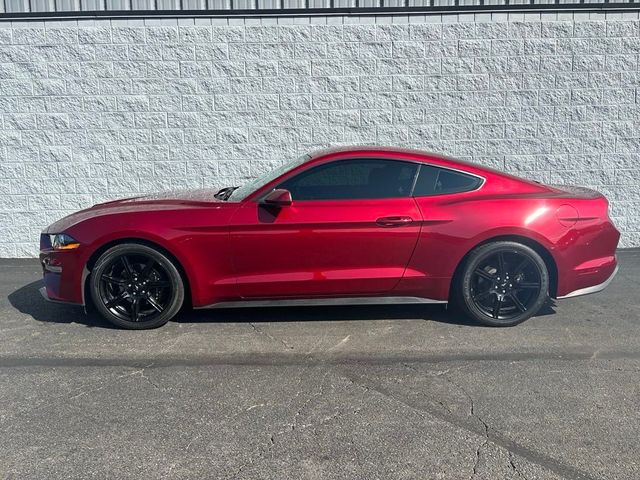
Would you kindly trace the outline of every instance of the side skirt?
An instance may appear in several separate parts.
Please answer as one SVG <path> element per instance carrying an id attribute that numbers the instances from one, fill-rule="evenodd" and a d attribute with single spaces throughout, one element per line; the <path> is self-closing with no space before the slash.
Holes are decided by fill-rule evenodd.
<path id="1" fill-rule="evenodd" d="M 370 305 L 409 304 L 444 304 L 449 303 L 445 300 L 438 300 L 416 297 L 343 297 L 341 298 L 322 298 L 300 299 L 280 299 L 258 300 L 224 301 L 205 306 L 195 307 L 193 309 L 239 308 L 256 307 L 309 306 Z"/>

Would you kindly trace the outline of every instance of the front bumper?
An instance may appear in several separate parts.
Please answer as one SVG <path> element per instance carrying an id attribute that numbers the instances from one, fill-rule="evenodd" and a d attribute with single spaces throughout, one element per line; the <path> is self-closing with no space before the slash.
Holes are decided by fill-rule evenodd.
<path id="1" fill-rule="evenodd" d="M 559 299 L 562 299 L 575 297 L 599 292 L 605 289 L 611 282 L 619 270 L 619 266 L 616 264 L 615 268 L 611 274 L 606 280 L 599 284 L 578 289 L 571 292 L 565 295 L 556 297 Z"/>
<path id="2" fill-rule="evenodd" d="M 47 300 L 60 303 L 84 304 L 84 289 L 83 287 L 86 276 L 83 258 L 78 250 L 63 251 L 45 250 L 41 250 L 40 255 L 40 259 L 43 275 L 44 286 L 41 292 Z"/>
<path id="3" fill-rule="evenodd" d="M 63 304 L 69 304 L 76 305 L 75 303 L 61 300 L 54 299 L 49 297 L 47 293 L 47 287 L 44 286 L 39 289 L 40 293 L 45 300 L 49 302 Z"/>

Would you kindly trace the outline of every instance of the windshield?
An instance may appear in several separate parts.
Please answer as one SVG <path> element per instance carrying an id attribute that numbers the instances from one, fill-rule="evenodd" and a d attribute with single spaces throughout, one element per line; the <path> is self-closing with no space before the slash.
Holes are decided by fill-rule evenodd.
<path id="1" fill-rule="evenodd" d="M 266 172 L 244 185 L 234 190 L 227 199 L 229 201 L 241 201 L 257 190 L 291 169 L 305 162 L 310 156 L 306 154 L 292 161 L 286 163 L 273 170 Z"/>

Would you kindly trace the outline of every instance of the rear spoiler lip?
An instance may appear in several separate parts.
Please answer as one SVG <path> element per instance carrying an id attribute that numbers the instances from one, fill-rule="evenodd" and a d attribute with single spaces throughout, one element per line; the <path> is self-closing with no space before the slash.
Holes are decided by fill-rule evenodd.
<path id="1" fill-rule="evenodd" d="M 570 195 L 574 198 L 579 199 L 593 199 L 604 198 L 606 201 L 606 197 L 600 192 L 596 190 L 584 187 L 571 185 L 557 185 L 545 185 L 551 189 L 561 193 Z"/>

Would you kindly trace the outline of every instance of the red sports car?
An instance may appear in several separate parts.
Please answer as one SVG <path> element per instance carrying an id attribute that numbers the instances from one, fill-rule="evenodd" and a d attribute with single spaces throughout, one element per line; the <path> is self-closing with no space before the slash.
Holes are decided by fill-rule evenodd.
<path id="1" fill-rule="evenodd" d="M 239 187 L 160 194 L 103 203 L 73 214 L 49 226 L 41 235 L 41 258 L 45 286 L 41 291 L 48 300 L 85 304 L 90 301 L 107 320 L 124 328 L 141 329 L 164 325 L 187 303 L 196 308 L 298 304 L 443 303 L 453 301 L 475 320 L 491 326 L 511 326 L 536 314 L 548 298 L 564 298 L 603 290 L 617 271 L 615 251 L 620 236 L 608 216 L 608 202 L 599 192 L 577 187 L 552 187 L 519 178 L 495 170 L 415 150 L 373 147 L 359 147 L 325 151 L 302 157 Z"/>

